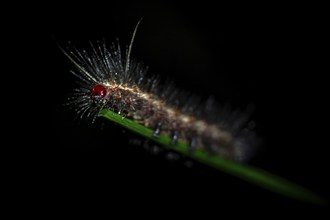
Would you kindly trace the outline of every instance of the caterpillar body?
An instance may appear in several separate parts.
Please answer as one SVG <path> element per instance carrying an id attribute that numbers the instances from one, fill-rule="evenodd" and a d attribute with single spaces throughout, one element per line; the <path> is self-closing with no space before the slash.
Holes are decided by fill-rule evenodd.
<path id="1" fill-rule="evenodd" d="M 201 103 L 195 95 L 186 95 L 174 88 L 173 84 L 161 85 L 159 76 L 147 76 L 147 67 L 141 63 L 131 59 L 130 55 L 138 24 L 133 33 L 132 38 L 124 56 L 121 51 L 119 43 L 113 43 L 109 46 L 104 42 L 90 43 L 90 48 L 80 50 L 70 47 L 62 50 L 75 66 L 76 70 L 71 72 L 79 79 L 79 86 L 72 95 L 69 102 L 75 107 L 77 115 L 94 119 L 102 109 L 108 109 L 153 130 L 153 136 L 157 138 L 161 134 L 170 137 L 172 145 L 176 145 L 178 141 L 187 143 L 191 152 L 198 148 L 211 154 L 237 161 L 247 161 L 255 150 L 258 142 L 254 131 L 249 128 L 249 112 L 233 111 L 227 106 L 221 107 L 216 107 L 213 98 Z"/>

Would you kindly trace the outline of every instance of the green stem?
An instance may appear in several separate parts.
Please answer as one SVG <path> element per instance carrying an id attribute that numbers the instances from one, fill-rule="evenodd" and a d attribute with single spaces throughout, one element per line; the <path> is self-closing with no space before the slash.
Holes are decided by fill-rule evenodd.
<path id="1" fill-rule="evenodd" d="M 213 155 L 208 154 L 206 151 L 199 149 L 193 151 L 189 150 L 187 143 L 181 142 L 176 143 L 175 145 L 171 144 L 171 138 L 161 133 L 159 137 L 152 136 L 154 131 L 146 127 L 107 109 L 103 109 L 98 115 L 101 116 L 117 123 L 130 130 L 156 142 L 162 145 L 166 148 L 181 153 L 181 154 L 194 159 L 209 166 L 235 176 L 257 185 L 266 189 L 283 195 L 289 197 L 300 200 L 317 204 L 330 204 L 326 200 L 313 192 L 294 183 L 275 175 L 250 165 L 242 164 Z"/>

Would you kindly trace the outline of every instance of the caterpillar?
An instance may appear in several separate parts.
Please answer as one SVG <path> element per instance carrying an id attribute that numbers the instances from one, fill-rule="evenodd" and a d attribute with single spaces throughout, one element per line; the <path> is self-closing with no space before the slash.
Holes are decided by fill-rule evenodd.
<path id="1" fill-rule="evenodd" d="M 152 138 L 158 138 L 161 134 L 170 138 L 170 143 L 173 147 L 180 142 L 187 143 L 189 151 L 200 150 L 204 151 L 211 155 L 215 155 L 235 161 L 245 162 L 253 155 L 258 145 L 259 140 L 253 130 L 249 128 L 251 110 L 244 112 L 237 110 L 231 110 L 226 104 L 222 107 L 217 107 L 212 98 L 202 102 L 197 96 L 187 94 L 175 88 L 172 83 L 162 84 L 159 76 L 155 75 L 151 76 L 147 74 L 148 67 L 130 57 L 133 43 L 140 20 L 134 30 L 130 43 L 123 55 L 119 42 L 108 45 L 104 42 L 90 43 L 90 49 L 78 49 L 74 47 L 60 48 L 63 52 L 74 65 L 76 70 L 70 72 L 78 78 L 79 87 L 75 89 L 67 104 L 73 105 L 77 115 L 81 118 L 86 117 L 95 120 L 101 110 L 108 109 L 145 127 L 153 130 Z"/>

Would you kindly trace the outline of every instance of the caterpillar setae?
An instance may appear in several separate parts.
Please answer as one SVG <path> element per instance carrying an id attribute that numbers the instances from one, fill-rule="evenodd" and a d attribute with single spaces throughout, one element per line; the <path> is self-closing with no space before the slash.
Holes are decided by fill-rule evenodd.
<path id="1" fill-rule="evenodd" d="M 73 105 L 79 117 L 91 118 L 93 122 L 102 110 L 106 109 L 112 112 L 152 130 L 152 139 L 156 139 L 162 136 L 168 137 L 169 143 L 173 148 L 180 143 L 185 143 L 189 152 L 199 150 L 218 156 L 236 161 L 247 161 L 255 151 L 258 141 L 255 132 L 248 127 L 250 111 L 245 112 L 232 110 L 226 106 L 217 108 L 212 98 L 201 102 L 193 95 L 188 96 L 174 88 L 173 84 L 162 85 L 158 76 L 147 76 L 147 67 L 131 58 L 132 45 L 140 21 L 135 28 L 129 45 L 124 55 L 121 51 L 119 42 L 113 43 L 109 46 L 104 42 L 90 43 L 90 48 L 80 50 L 73 47 L 61 48 L 64 53 L 77 69 L 71 72 L 79 79 L 79 87 L 75 89 L 69 100 L 69 104 Z"/>

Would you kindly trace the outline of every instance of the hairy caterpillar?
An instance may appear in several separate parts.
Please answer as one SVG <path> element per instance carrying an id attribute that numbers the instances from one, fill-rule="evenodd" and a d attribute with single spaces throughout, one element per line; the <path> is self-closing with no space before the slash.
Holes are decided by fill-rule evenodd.
<path id="1" fill-rule="evenodd" d="M 119 43 L 108 46 L 103 42 L 91 43 L 88 50 L 84 49 L 80 50 L 73 48 L 61 49 L 78 70 L 72 72 L 79 80 L 80 87 L 76 89 L 69 102 L 74 106 L 78 116 L 94 119 L 102 109 L 108 109 L 148 128 L 153 130 L 153 137 L 157 138 L 161 134 L 169 137 L 173 146 L 180 142 L 187 143 L 191 151 L 198 149 L 208 153 L 237 161 L 245 161 L 252 155 L 258 142 L 255 133 L 248 128 L 249 114 L 231 110 L 227 107 L 217 108 L 211 98 L 205 102 L 199 102 L 197 96 L 188 96 L 177 90 L 171 84 L 161 85 L 159 77 L 146 75 L 147 67 L 136 61 L 132 60 L 130 56 L 133 42 L 139 22 L 133 33 L 131 42 L 123 56 Z"/>

